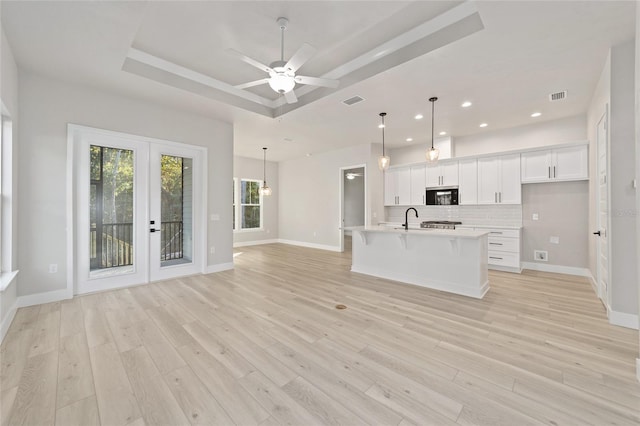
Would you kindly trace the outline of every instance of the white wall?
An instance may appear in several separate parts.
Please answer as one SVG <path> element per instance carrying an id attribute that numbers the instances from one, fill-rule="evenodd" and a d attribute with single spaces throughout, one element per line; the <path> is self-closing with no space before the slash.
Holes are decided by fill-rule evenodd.
<path id="1" fill-rule="evenodd" d="M 67 124 L 69 123 L 208 147 L 208 160 L 205 164 L 208 170 L 208 216 L 218 214 L 221 220 L 208 222 L 208 247 L 215 246 L 215 254 L 208 253 L 207 264 L 211 267 L 227 265 L 232 262 L 231 188 L 233 156 L 233 129 L 231 124 L 161 106 L 59 81 L 21 70 L 19 82 L 20 98 L 20 112 L 19 211 L 21 220 L 18 230 L 21 278 L 18 295 L 27 295 L 66 288 L 67 279 L 66 238 L 66 212 Z M 58 264 L 58 274 L 47 274 L 47 264 Z"/>
<path id="2" fill-rule="evenodd" d="M 635 45 L 636 49 L 635 56 L 635 115 L 636 119 L 635 124 L 636 156 L 636 181 L 640 186 L 640 4 L 636 1 L 636 32 Z M 638 190 L 636 190 L 636 231 L 637 235 L 636 242 L 636 248 L 640 251 L 640 196 L 638 196 Z M 640 297 L 640 262 L 637 262 L 637 272 L 638 292 Z M 637 361 L 637 377 L 640 382 L 640 357 Z M 640 308 L 640 298 L 638 302 Z"/>
<path id="3" fill-rule="evenodd" d="M 614 311 L 630 314 L 638 314 L 638 290 L 636 265 L 638 261 L 636 242 L 636 218 L 634 213 L 636 206 L 636 192 L 632 185 L 635 174 L 635 121 L 634 104 L 635 64 L 635 45 L 633 41 L 615 46 L 611 49 L 611 80 L 610 159 L 611 169 L 609 174 L 611 186 L 611 228 L 610 232 L 611 254 L 612 307 Z"/>
<path id="4" fill-rule="evenodd" d="M 343 206 L 344 210 L 344 226 L 361 226 L 365 224 L 365 185 L 364 168 L 355 168 L 357 169 L 345 170 L 344 173 L 344 202 Z M 357 176 L 353 179 L 347 179 L 346 177 L 347 173 L 359 173 L 363 176 Z"/>
<path id="5" fill-rule="evenodd" d="M 367 196 L 366 215 L 368 223 L 377 223 L 383 216 L 384 212 L 382 204 L 382 175 L 377 166 L 377 156 L 381 150 L 380 146 L 366 144 L 281 162 L 279 170 L 280 182 L 279 213 L 279 239 L 335 250 L 340 248 L 340 229 L 339 193 L 342 176 L 340 168 L 363 164 L 367 164 Z"/>
<path id="6" fill-rule="evenodd" d="M 3 256 L 2 273 L 18 269 L 18 240 L 17 235 L 18 220 L 17 201 L 18 147 L 19 104 L 18 91 L 18 69 L 10 46 L 3 30 L 0 29 L 0 99 L 4 107 L 11 118 L 13 126 L 11 146 L 13 161 L 12 171 L 13 175 L 9 187 L 6 178 L 2 183 L 3 187 L 2 192 L 5 194 L 9 192 L 13 194 L 11 207 L 6 205 L 7 199 L 3 199 L 3 209 L 8 206 L 12 212 L 11 223 L 7 223 L 7 216 L 3 217 L 3 239 L 9 238 L 12 242 L 10 247 L 2 246 Z M 0 292 L 0 342 L 15 312 L 15 304 L 17 300 L 17 291 L 18 283 L 21 277 L 17 277 L 4 291 Z M 3 155 L 7 155 L 6 150 Z"/>
<path id="7" fill-rule="evenodd" d="M 238 231 L 234 232 L 233 239 L 234 244 L 276 239 L 278 238 L 278 202 L 280 191 L 279 182 L 278 163 L 266 161 L 266 180 L 268 185 L 273 191 L 271 196 L 267 197 L 263 197 L 263 230 L 258 230 Z M 263 160 L 234 156 L 233 177 L 240 179 L 255 179 L 263 181 Z"/>
<path id="8" fill-rule="evenodd" d="M 559 144 L 582 140 L 586 140 L 586 115 L 576 116 L 506 129 L 483 131 L 477 134 L 452 138 L 453 157 L 461 157 L 485 154 Z M 396 165 L 420 162 L 425 162 L 424 152 L 428 145 L 419 144 L 401 148 L 397 148 L 389 150 L 392 165 Z"/>

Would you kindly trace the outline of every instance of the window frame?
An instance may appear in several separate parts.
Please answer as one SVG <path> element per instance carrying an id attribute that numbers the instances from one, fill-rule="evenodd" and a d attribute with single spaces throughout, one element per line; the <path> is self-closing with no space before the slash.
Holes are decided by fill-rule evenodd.
<path id="1" fill-rule="evenodd" d="M 241 198 L 241 190 L 243 182 L 253 182 L 258 183 L 260 189 L 263 182 L 261 179 L 241 178 L 233 177 L 234 186 L 233 184 L 234 190 L 233 201 L 235 225 L 232 232 L 236 233 L 259 232 L 264 231 L 264 196 L 259 191 L 259 204 L 243 204 Z M 242 228 L 242 214 L 244 206 L 257 206 L 260 210 L 260 222 L 259 227 L 253 228 Z"/>

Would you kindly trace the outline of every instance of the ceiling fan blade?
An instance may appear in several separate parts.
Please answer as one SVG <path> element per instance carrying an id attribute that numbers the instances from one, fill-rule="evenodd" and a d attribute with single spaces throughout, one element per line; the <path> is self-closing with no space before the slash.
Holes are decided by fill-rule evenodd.
<path id="1" fill-rule="evenodd" d="M 339 85 L 339 80 L 321 78 L 305 76 L 295 76 L 295 82 L 297 83 L 310 85 L 326 87 L 333 88 L 337 88 Z"/>
<path id="2" fill-rule="evenodd" d="M 298 100 L 293 90 L 290 91 L 285 93 L 284 95 L 286 100 L 288 104 L 296 103 Z"/>
<path id="3" fill-rule="evenodd" d="M 316 53 L 316 48 L 305 42 L 294 54 L 285 65 L 285 69 L 288 69 L 295 72 Z"/>
<path id="4" fill-rule="evenodd" d="M 262 79 L 246 83 L 234 86 L 234 87 L 239 89 L 243 89 L 260 85 L 265 84 L 269 82 L 269 78 L 265 78 L 263 79 Z"/>
<path id="5" fill-rule="evenodd" d="M 259 69 L 268 73 L 274 71 L 268 66 L 237 51 L 233 49 L 227 49 L 226 51 L 231 55 L 236 57 L 245 62 Z"/>

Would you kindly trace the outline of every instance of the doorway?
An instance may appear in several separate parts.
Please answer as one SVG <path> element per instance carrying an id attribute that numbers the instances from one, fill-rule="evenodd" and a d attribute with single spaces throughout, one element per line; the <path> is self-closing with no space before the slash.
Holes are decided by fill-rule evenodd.
<path id="1" fill-rule="evenodd" d="M 362 226 L 366 224 L 366 165 L 358 165 L 349 167 L 341 168 L 340 183 L 340 221 L 341 225 L 340 238 L 340 251 L 351 251 L 351 231 L 344 230 L 345 227 Z"/>
<path id="2" fill-rule="evenodd" d="M 207 150 L 200 147 L 70 125 L 70 139 L 74 155 L 72 169 L 77 171 L 75 175 L 75 219 L 73 229 L 76 236 L 73 259 L 75 277 L 72 288 L 75 294 L 79 294 L 127 286 L 203 272 L 204 258 L 203 240 L 205 234 L 205 192 L 202 166 Z"/>
<path id="3" fill-rule="evenodd" d="M 610 263 L 608 235 L 609 223 L 610 218 L 609 213 L 609 190 L 608 167 L 608 136 L 607 132 L 608 126 L 607 119 L 608 105 L 605 105 L 605 112 L 597 123 L 596 134 L 597 158 L 597 218 L 596 222 L 597 228 L 596 234 L 598 238 L 596 242 L 597 274 L 598 294 L 606 308 L 608 317 L 611 304 L 610 277 Z"/>

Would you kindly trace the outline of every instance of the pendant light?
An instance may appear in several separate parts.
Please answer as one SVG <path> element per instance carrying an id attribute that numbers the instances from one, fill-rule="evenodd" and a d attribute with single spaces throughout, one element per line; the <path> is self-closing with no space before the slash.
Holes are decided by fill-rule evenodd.
<path id="1" fill-rule="evenodd" d="M 272 193 L 272 189 L 267 185 L 266 180 L 266 152 L 267 148 L 263 146 L 263 184 L 261 188 L 259 189 L 259 193 L 264 196 L 270 196 Z"/>
<path id="2" fill-rule="evenodd" d="M 434 147 L 434 105 L 438 98 L 436 97 L 432 97 L 428 100 L 432 103 L 432 110 L 431 143 L 431 148 L 426 151 L 425 155 L 428 162 L 437 162 L 439 155 L 439 149 Z"/>
<path id="3" fill-rule="evenodd" d="M 381 125 L 379 126 L 382 130 L 382 155 L 378 159 L 378 163 L 380 170 L 385 171 L 389 168 L 390 162 L 390 157 L 385 155 L 385 128 L 384 119 L 387 113 L 384 112 L 379 113 L 381 120 Z"/>

